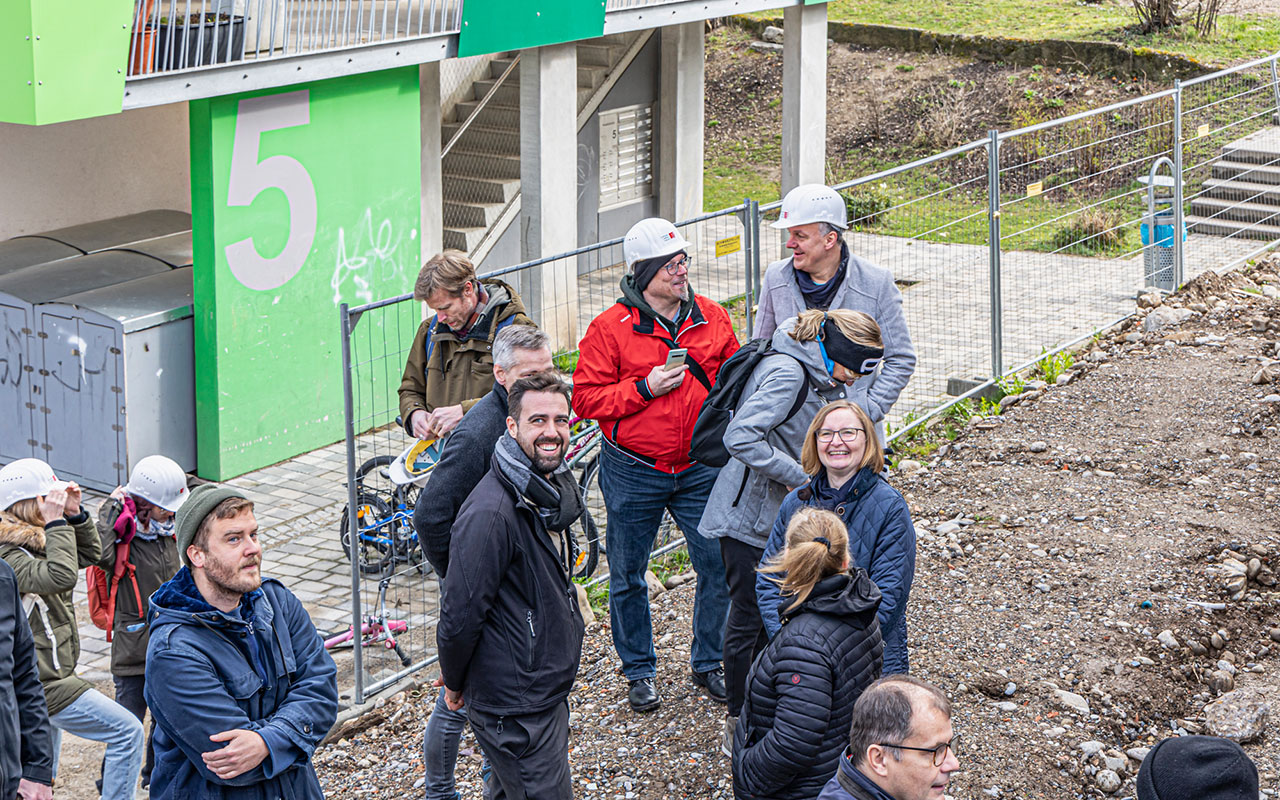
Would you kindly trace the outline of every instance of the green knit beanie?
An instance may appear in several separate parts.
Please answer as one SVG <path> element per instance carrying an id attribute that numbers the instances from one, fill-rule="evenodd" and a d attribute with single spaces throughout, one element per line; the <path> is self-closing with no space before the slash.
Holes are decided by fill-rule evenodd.
<path id="1" fill-rule="evenodd" d="M 197 532 L 207 516 L 223 501 L 232 498 L 249 499 L 240 491 L 230 486 L 208 483 L 192 489 L 188 498 L 178 510 L 175 520 L 175 532 L 178 551 L 183 564 L 190 568 L 191 564 L 187 554 L 187 549 L 193 542 Z"/>

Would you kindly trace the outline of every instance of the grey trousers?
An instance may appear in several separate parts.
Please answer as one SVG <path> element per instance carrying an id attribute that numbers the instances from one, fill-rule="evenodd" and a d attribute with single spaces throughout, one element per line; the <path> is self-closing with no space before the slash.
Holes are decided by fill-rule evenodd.
<path id="1" fill-rule="evenodd" d="M 561 703 L 550 709 L 533 714 L 513 716 L 495 716 L 468 706 L 467 711 L 473 731 L 492 767 L 492 800 L 572 800 L 572 786 L 568 760 L 569 712 L 567 703 Z"/>

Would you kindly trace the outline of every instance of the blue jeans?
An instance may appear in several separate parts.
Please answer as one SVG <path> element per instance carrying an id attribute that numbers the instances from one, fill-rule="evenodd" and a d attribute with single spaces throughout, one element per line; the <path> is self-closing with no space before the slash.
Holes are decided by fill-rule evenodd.
<path id="1" fill-rule="evenodd" d="M 107 744 L 103 773 L 102 800 L 132 800 L 135 796 L 144 753 L 144 727 L 133 714 L 118 703 L 95 690 L 90 689 L 57 714 L 50 717 L 53 727 L 54 775 L 56 776 L 62 731 Z"/>
<path id="2" fill-rule="evenodd" d="M 613 642 L 629 681 L 656 676 L 656 655 L 653 645 L 648 589 L 644 577 L 650 552 L 665 509 L 669 510 L 684 536 L 697 579 L 694 610 L 691 667 L 696 673 L 718 669 L 722 658 L 723 636 L 729 604 L 725 572 L 718 541 L 699 535 L 698 527 L 718 470 L 698 463 L 677 474 L 667 474 L 640 463 L 606 444 L 602 447 L 600 485 L 607 509 L 607 545 L 610 574 L 610 611 Z"/>
<path id="3" fill-rule="evenodd" d="M 424 732 L 425 800 L 455 800 L 455 782 L 454 775 L 461 737 L 467 721 L 466 706 L 456 711 L 449 709 L 445 701 L 445 690 L 441 688 Z"/>

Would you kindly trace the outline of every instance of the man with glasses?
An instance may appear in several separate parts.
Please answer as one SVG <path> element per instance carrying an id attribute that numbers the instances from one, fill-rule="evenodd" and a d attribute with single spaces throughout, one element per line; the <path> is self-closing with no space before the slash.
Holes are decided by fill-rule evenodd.
<path id="1" fill-rule="evenodd" d="M 825 786 L 818 800 L 939 800 L 944 794 L 951 774 L 959 769 L 958 755 L 959 737 L 952 729 L 950 702 L 941 690 L 929 683 L 907 675 L 895 675 L 880 679 L 867 688 L 854 706 L 849 748 L 842 757 L 837 773 Z"/>
<path id="2" fill-rule="evenodd" d="M 693 619 L 692 678 L 718 703 L 726 700 L 721 658 L 728 599 L 724 569 L 718 544 L 698 534 L 699 523 L 718 470 L 688 459 L 693 424 L 721 366 L 739 347 L 727 312 L 714 302 L 690 290 L 689 244 L 668 221 L 651 217 L 632 226 L 622 245 L 629 272 L 622 278 L 622 298 L 592 321 L 582 342 L 574 378 L 574 408 L 580 416 L 597 420 L 604 435 L 599 482 L 606 505 L 610 576 L 610 613 L 614 643 L 630 685 L 628 701 L 635 712 L 654 711 L 662 702 L 655 684 L 656 664 L 645 569 L 664 510 L 669 510 L 685 537 L 697 580 Z"/>
<path id="3" fill-rule="evenodd" d="M 884 347 L 883 361 L 874 373 L 861 378 L 846 396 L 856 398 L 874 421 L 881 444 L 885 441 L 884 419 L 915 371 L 916 357 L 903 312 L 902 297 L 889 270 L 852 254 L 842 234 L 849 227 L 845 202 L 838 192 L 822 184 L 805 184 L 792 189 L 783 199 L 779 219 L 771 227 L 787 232 L 786 246 L 793 254 L 768 266 L 762 278 L 754 331 L 756 337 L 770 337 L 781 322 L 807 309 L 827 310 L 841 308 L 867 313 L 880 326 Z"/>

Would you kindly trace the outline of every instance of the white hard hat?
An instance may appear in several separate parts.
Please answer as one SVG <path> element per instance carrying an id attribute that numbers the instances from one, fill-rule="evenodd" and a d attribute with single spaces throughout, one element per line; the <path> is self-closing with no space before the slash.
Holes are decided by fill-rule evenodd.
<path id="1" fill-rule="evenodd" d="M 672 223 L 660 218 L 646 218 L 633 225 L 625 236 L 623 244 L 624 257 L 628 268 L 632 268 L 637 262 L 654 258 L 673 255 L 692 246 L 676 229 Z"/>
<path id="2" fill-rule="evenodd" d="M 6 510 L 22 500 L 37 498 L 47 494 L 58 482 L 52 477 L 52 470 L 48 470 L 47 478 L 39 469 L 28 463 L 20 463 L 14 462 L 0 469 L 0 509 Z"/>
<path id="3" fill-rule="evenodd" d="M 844 200 L 835 190 L 820 184 L 804 184 L 796 187 L 787 193 L 782 203 L 780 219 L 772 224 L 774 229 L 786 229 L 802 225 L 819 222 L 825 222 L 841 230 L 848 229 L 846 206 Z"/>
<path id="4" fill-rule="evenodd" d="M 390 480 L 398 486 L 413 484 L 424 487 L 436 462 L 431 448 L 435 446 L 437 439 L 416 441 L 403 451 L 389 467 L 388 474 Z"/>
<path id="5" fill-rule="evenodd" d="M 24 466 L 33 470 L 43 480 L 53 483 L 57 481 L 56 476 L 51 466 L 46 462 L 37 458 L 28 457 L 16 460 L 9 465 L 12 466 Z"/>
<path id="6" fill-rule="evenodd" d="M 186 475 L 179 465 L 171 459 L 162 455 L 153 455 L 141 459 L 131 471 L 129 483 L 124 487 L 126 491 L 170 512 L 176 512 L 186 500 L 189 495 Z"/>

